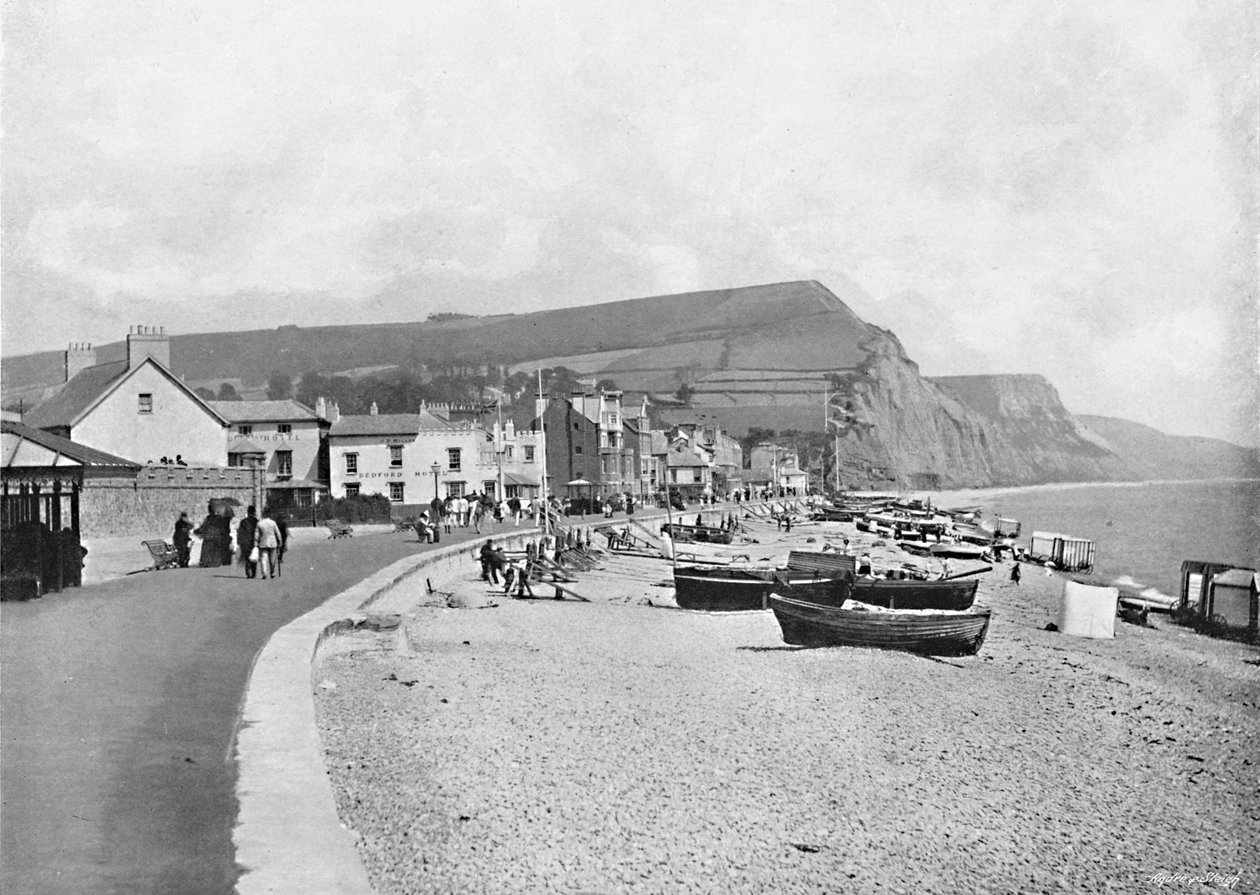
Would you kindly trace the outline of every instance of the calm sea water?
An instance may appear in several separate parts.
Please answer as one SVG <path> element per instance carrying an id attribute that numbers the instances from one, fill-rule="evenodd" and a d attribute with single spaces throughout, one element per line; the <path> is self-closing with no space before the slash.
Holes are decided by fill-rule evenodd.
<path id="1" fill-rule="evenodd" d="M 1180 588 L 1180 564 L 1188 559 L 1224 562 L 1260 569 L 1260 481 L 1059 485 L 976 493 L 966 504 L 984 506 L 987 511 L 1022 521 L 1021 543 L 1026 547 L 1032 531 L 1049 531 L 1093 539 L 1096 544 L 1095 576 L 1156 589 L 1175 596 Z"/>

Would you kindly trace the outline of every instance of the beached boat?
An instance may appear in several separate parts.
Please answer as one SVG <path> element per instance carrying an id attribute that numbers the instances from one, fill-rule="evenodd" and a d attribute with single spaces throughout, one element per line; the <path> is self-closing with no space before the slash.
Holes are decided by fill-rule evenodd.
<path id="1" fill-rule="evenodd" d="M 827 598 L 843 601 L 841 594 L 848 591 L 848 578 L 831 578 L 817 573 L 788 571 L 773 569 L 679 567 L 674 570 L 675 598 L 679 608 L 702 611 L 744 611 L 766 609 L 768 596 L 776 588 L 808 597 L 820 596 L 822 591 L 836 591 L 836 596 Z"/>
<path id="2" fill-rule="evenodd" d="M 971 559 L 982 559 L 988 548 L 973 544 L 958 542 L 942 542 L 931 545 L 928 549 L 932 556 Z"/>
<path id="3" fill-rule="evenodd" d="M 733 541 L 734 530 L 717 528 L 705 526 L 685 525 L 677 523 L 666 523 L 661 526 L 661 531 L 669 536 L 679 543 L 706 543 L 729 544 Z"/>
<path id="4" fill-rule="evenodd" d="M 961 612 L 865 610 L 822 605 L 784 597 L 775 592 L 769 596 L 768 603 L 780 625 L 784 641 L 788 644 L 811 647 L 836 646 L 853 646 L 905 651 L 931 655 L 954 656 L 974 655 L 978 652 L 987 633 L 990 621 L 990 610 L 984 609 Z"/>
<path id="5" fill-rule="evenodd" d="M 975 580 L 898 580 L 857 578 L 849 587 L 812 587 L 805 591 L 797 591 L 782 586 L 773 592 L 792 599 L 838 607 L 847 599 L 887 609 L 940 610 L 957 611 L 969 609 L 974 602 L 979 581 Z"/>

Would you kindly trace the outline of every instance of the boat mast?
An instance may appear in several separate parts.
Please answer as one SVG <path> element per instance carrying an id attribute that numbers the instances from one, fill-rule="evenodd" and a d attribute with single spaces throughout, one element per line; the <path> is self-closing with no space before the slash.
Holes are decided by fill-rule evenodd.
<path id="1" fill-rule="evenodd" d="M 552 526 L 551 515 L 551 509 L 548 499 L 548 493 L 547 446 L 546 437 L 545 414 L 548 403 L 544 397 L 541 372 L 539 367 L 537 372 L 538 390 L 538 403 L 536 407 L 538 411 L 542 450 L 541 487 L 545 533 L 550 534 Z"/>

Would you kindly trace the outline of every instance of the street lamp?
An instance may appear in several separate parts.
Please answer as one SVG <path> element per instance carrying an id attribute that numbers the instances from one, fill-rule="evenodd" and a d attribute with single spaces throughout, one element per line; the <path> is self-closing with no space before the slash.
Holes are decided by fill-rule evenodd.
<path id="1" fill-rule="evenodd" d="M 430 471 L 432 472 L 434 479 L 434 485 L 435 499 L 439 498 L 438 489 L 438 480 L 441 470 L 440 463 L 434 462 L 431 467 Z"/>

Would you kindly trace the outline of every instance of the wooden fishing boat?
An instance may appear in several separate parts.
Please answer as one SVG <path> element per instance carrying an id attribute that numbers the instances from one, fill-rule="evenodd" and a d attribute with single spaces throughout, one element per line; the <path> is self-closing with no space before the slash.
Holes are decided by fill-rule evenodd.
<path id="1" fill-rule="evenodd" d="M 810 598 L 816 597 L 842 601 L 849 587 L 848 578 L 831 578 L 817 573 L 768 569 L 693 567 L 679 567 L 674 570 L 675 600 L 680 608 L 701 611 L 745 611 L 766 609 L 768 596 L 776 588 Z"/>
<path id="2" fill-rule="evenodd" d="M 931 545 L 928 549 L 933 556 L 973 559 L 982 559 L 987 548 L 979 545 L 959 542 L 941 542 Z"/>
<path id="3" fill-rule="evenodd" d="M 974 602 L 979 581 L 975 580 L 899 580 L 858 578 L 847 587 L 813 587 L 806 591 L 799 591 L 782 585 L 774 592 L 791 599 L 838 607 L 847 599 L 887 609 L 963 611 L 971 607 Z"/>
<path id="4" fill-rule="evenodd" d="M 961 612 L 932 611 L 928 612 L 847 609 L 783 597 L 776 592 L 769 596 L 768 603 L 780 625 L 784 641 L 789 644 L 809 647 L 840 646 L 868 647 L 945 656 L 963 656 L 977 654 L 989 629 L 990 610 L 984 609 Z"/>
<path id="5" fill-rule="evenodd" d="M 661 532 L 668 535 L 677 543 L 706 543 L 729 544 L 733 541 L 734 531 L 729 529 L 715 528 L 705 526 L 685 525 L 677 523 L 666 523 L 661 526 Z"/>

